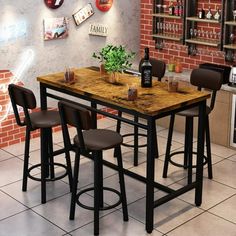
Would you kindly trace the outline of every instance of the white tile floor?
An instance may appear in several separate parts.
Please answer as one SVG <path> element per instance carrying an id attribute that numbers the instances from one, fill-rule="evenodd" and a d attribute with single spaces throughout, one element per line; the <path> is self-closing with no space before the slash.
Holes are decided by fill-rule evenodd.
<path id="1" fill-rule="evenodd" d="M 0 236 L 34 236 L 47 235 L 51 236 L 66 235 L 80 236 L 93 235 L 93 212 L 77 207 L 74 221 L 69 220 L 70 193 L 67 178 L 56 182 L 47 184 L 47 203 L 42 206 L 40 199 L 40 183 L 29 179 L 28 191 L 23 193 L 21 190 L 24 144 L 18 144 L 0 150 Z M 194 191 L 189 192 L 155 209 L 154 224 L 155 229 L 151 235 L 156 236 L 166 235 L 171 236 L 214 236 L 236 236 L 236 150 L 230 149 L 212 144 L 214 180 L 208 180 L 205 172 L 203 196 L 203 203 L 198 209 L 194 204 Z M 127 236 L 139 236 L 148 235 L 145 231 L 145 185 L 129 177 L 125 177 L 127 194 L 129 217 L 129 222 L 123 222 L 120 207 L 101 213 L 100 226 L 100 235 Z M 167 179 L 161 179 L 164 158 L 161 156 L 156 162 L 156 180 L 173 188 L 178 188 L 186 183 L 186 173 L 182 169 L 170 166 L 169 174 Z M 145 148 L 140 149 L 139 167 L 133 167 L 132 149 L 122 147 L 124 167 L 129 168 L 140 174 L 145 175 Z M 81 161 L 79 189 L 91 185 L 93 181 L 93 163 L 84 157 Z M 118 188 L 118 179 L 115 171 L 104 166 L 104 184 Z M 158 126 L 158 142 L 160 155 L 164 155 L 166 142 L 167 130 Z M 32 141 L 30 164 L 36 164 L 39 159 L 39 138 Z M 172 148 L 178 149 L 183 147 L 183 134 L 175 132 Z M 114 129 L 115 122 L 104 118 L 98 122 L 99 127 Z M 82 196 L 81 200 L 86 204 L 92 203 L 93 199 L 92 192 Z M 57 148 L 63 145 L 61 134 L 56 132 L 54 140 Z M 104 158 L 114 162 L 115 160 L 112 156 L 112 151 L 105 151 Z M 111 194 L 105 194 L 105 201 L 108 205 L 115 197 Z M 164 196 L 164 192 L 156 191 L 156 197 Z M 121 132 L 130 131 L 130 127 L 126 125 Z M 59 162 L 65 162 L 62 154 L 59 158 Z M 34 174 L 38 175 L 41 170 L 35 170 Z M 140 142 L 145 142 L 145 138 L 140 138 Z M 129 142 L 133 140 L 129 138 L 125 142 Z M 62 171 L 58 167 L 57 172 Z"/>

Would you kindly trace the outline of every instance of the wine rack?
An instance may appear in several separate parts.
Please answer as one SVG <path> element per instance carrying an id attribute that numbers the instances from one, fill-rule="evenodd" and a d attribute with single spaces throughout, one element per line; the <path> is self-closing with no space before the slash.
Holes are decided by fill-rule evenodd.
<path id="1" fill-rule="evenodd" d="M 187 3 L 186 8 L 186 23 L 185 42 L 187 46 L 188 44 L 188 53 L 191 55 L 196 55 L 197 50 L 196 49 L 197 45 L 201 45 L 218 48 L 220 50 L 224 49 L 223 48 L 223 32 L 224 28 L 225 0 L 221 1 L 219 1 L 221 4 L 221 12 L 220 10 L 221 15 L 219 20 L 203 18 L 200 18 L 196 15 L 198 15 L 198 1 L 196 0 L 189 0 L 185 3 Z M 215 28 L 219 29 L 218 32 L 211 30 L 206 32 L 205 28 L 208 28 L 208 24 L 215 25 L 214 29 Z M 202 30 L 198 29 L 202 27 Z M 200 25 L 201 27 L 198 26 Z"/>
<path id="2" fill-rule="evenodd" d="M 186 0 L 183 0 L 183 8 L 181 11 L 181 16 L 177 15 L 169 15 L 168 12 L 168 7 L 169 6 L 165 5 L 163 0 L 154 0 L 153 3 L 154 4 L 153 8 L 154 10 L 152 15 L 153 17 L 153 32 L 152 37 L 155 39 L 156 43 L 156 48 L 158 49 L 162 49 L 163 47 L 163 40 L 169 40 L 177 42 L 184 44 L 185 40 L 184 38 L 185 36 L 184 31 L 185 33 L 185 10 Z"/>
<path id="3" fill-rule="evenodd" d="M 224 43 L 223 47 L 225 52 L 225 60 L 231 62 L 235 61 L 234 60 L 234 55 L 236 48 L 235 36 L 236 24 L 236 5 L 235 1 L 226 1 L 225 6 L 226 11 L 225 18 L 224 26 L 225 32 L 223 41 Z"/>

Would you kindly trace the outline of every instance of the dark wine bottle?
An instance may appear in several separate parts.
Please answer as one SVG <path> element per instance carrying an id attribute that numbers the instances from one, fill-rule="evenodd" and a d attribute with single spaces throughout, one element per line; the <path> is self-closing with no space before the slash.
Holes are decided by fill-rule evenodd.
<path id="1" fill-rule="evenodd" d="M 145 48 L 145 52 L 144 61 L 141 66 L 141 87 L 152 87 L 152 66 L 149 60 L 149 48 Z"/>
<path id="2" fill-rule="evenodd" d="M 201 8 L 198 14 L 198 16 L 200 19 L 204 19 L 205 17 L 205 11 L 202 7 L 202 10 Z"/>

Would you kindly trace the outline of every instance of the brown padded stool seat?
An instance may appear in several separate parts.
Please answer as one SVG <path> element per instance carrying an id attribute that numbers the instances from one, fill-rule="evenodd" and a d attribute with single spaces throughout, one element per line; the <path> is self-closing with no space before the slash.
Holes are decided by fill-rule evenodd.
<path id="1" fill-rule="evenodd" d="M 83 135 L 85 146 L 85 148 L 88 150 L 94 151 L 101 150 L 105 150 L 113 148 L 119 145 L 123 142 L 123 139 L 121 135 L 116 132 L 110 130 L 100 129 L 90 129 L 92 130 L 85 131 L 84 130 Z M 74 139 L 74 143 L 80 147 L 78 135 L 76 135 Z"/>
<path id="2" fill-rule="evenodd" d="M 32 128 L 36 129 L 41 128 L 47 128 L 56 126 L 61 124 L 61 122 L 59 112 L 55 111 L 40 111 L 33 113 L 29 114 L 31 120 Z"/>
<path id="3" fill-rule="evenodd" d="M 197 107 L 192 108 L 187 110 L 182 111 L 178 113 L 177 114 L 181 116 L 190 117 L 198 117 L 199 115 L 199 108 Z M 211 111 L 211 108 L 207 106 L 206 107 L 206 115 L 209 115 Z"/>

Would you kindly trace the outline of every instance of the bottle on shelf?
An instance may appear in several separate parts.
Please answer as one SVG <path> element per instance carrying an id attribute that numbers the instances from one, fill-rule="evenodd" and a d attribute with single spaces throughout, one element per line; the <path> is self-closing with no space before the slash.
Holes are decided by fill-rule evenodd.
<path id="1" fill-rule="evenodd" d="M 179 16 L 183 16 L 184 14 L 184 8 L 183 1 L 182 0 L 180 1 L 179 10 Z"/>
<path id="2" fill-rule="evenodd" d="M 179 4 L 179 0 L 177 0 L 176 4 L 174 8 L 174 14 L 175 16 L 179 16 L 179 9 L 180 5 Z"/>
<path id="3" fill-rule="evenodd" d="M 152 66 L 149 60 L 149 48 L 147 47 L 146 46 L 145 51 L 144 62 L 142 63 L 141 68 L 141 87 L 152 87 Z"/>
<path id="4" fill-rule="evenodd" d="M 211 10 L 210 6 L 206 15 L 206 19 L 212 19 L 213 15 L 211 11 Z"/>
<path id="5" fill-rule="evenodd" d="M 174 15 L 175 13 L 174 12 L 175 8 L 173 2 L 174 1 L 170 1 L 169 10 L 169 15 Z"/>
<path id="6" fill-rule="evenodd" d="M 204 19 L 205 17 L 205 10 L 202 8 L 201 8 L 198 13 L 198 18 L 200 19 Z"/>
<path id="7" fill-rule="evenodd" d="M 217 11 L 215 13 L 213 17 L 215 20 L 219 21 L 221 17 L 221 13 L 220 12 L 219 7 L 217 7 Z"/>

